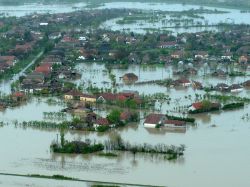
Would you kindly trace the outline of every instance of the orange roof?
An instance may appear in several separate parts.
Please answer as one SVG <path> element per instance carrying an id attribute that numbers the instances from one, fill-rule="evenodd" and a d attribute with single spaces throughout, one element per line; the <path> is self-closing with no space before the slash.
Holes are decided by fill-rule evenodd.
<path id="1" fill-rule="evenodd" d="M 41 72 L 39 73 L 49 74 L 50 73 L 52 69 L 51 70 L 52 66 L 50 63 L 45 63 L 35 68 L 35 72 Z"/>
<path id="2" fill-rule="evenodd" d="M 16 92 L 12 94 L 12 96 L 17 97 L 23 97 L 25 94 L 21 92 Z"/>
<path id="3" fill-rule="evenodd" d="M 196 102 L 198 103 L 193 103 L 192 106 L 197 110 L 198 109 L 202 109 L 202 102 Z"/>

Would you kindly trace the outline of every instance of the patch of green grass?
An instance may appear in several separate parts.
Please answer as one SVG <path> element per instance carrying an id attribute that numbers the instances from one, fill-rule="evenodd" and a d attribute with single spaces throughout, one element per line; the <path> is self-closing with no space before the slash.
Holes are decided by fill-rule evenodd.
<path id="1" fill-rule="evenodd" d="M 28 176 L 32 177 L 41 178 L 47 178 L 61 180 L 76 180 L 74 178 L 68 177 L 61 175 L 54 175 L 50 176 L 44 175 L 34 174 L 32 174 Z"/>
<path id="2" fill-rule="evenodd" d="M 102 153 L 104 152 L 100 153 L 99 152 L 98 156 L 111 157 L 118 157 L 118 154 L 110 152 L 106 153 Z"/>
<path id="3" fill-rule="evenodd" d="M 94 184 L 96 185 L 91 185 L 91 187 L 119 187 L 121 186 L 113 185 L 106 185 Z"/>

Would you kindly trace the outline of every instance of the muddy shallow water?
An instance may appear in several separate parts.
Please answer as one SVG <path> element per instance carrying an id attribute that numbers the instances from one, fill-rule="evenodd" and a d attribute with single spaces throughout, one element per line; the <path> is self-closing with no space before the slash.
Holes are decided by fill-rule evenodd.
<path id="1" fill-rule="evenodd" d="M 250 168 L 250 162 L 248 158 L 250 151 L 248 144 L 249 140 L 250 122 L 241 119 L 242 115 L 250 111 L 250 106 L 240 110 L 221 113 L 216 112 L 208 114 L 196 115 L 198 124 L 197 127 L 190 126 L 185 133 L 171 132 L 155 129 L 145 129 L 142 124 L 136 125 L 105 134 L 84 132 L 79 132 L 71 131 L 66 134 L 67 139 L 84 139 L 88 138 L 103 141 L 116 132 L 120 133 L 123 138 L 130 142 L 139 143 L 147 142 L 152 144 L 161 143 L 177 145 L 184 143 L 187 147 L 184 158 L 181 158 L 176 161 L 166 161 L 159 156 L 147 154 L 137 154 L 134 160 L 132 153 L 119 153 L 119 158 L 105 158 L 94 155 L 63 155 L 50 153 L 49 145 L 57 137 L 58 131 L 42 131 L 30 129 L 15 128 L 13 125 L 5 126 L 0 128 L 0 145 L 2 148 L 0 151 L 1 156 L 0 163 L 1 167 L 0 172 L 28 174 L 41 174 L 48 175 L 59 174 L 83 179 L 122 182 L 175 186 L 229 186 L 247 186 L 250 184 L 248 178 L 248 171 Z M 216 125 L 216 127 L 211 127 L 211 125 Z"/>

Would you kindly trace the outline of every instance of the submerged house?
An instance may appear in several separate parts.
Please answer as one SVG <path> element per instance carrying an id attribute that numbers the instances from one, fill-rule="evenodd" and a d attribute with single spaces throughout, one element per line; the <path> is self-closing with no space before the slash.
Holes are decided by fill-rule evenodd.
<path id="1" fill-rule="evenodd" d="M 227 84 L 223 83 L 219 83 L 215 86 L 215 90 L 218 91 L 228 91 L 229 87 Z"/>
<path id="2" fill-rule="evenodd" d="M 208 101 L 201 101 L 203 102 L 198 102 L 194 103 L 189 107 L 188 111 L 191 113 L 195 113 L 206 112 L 215 110 L 219 110 L 221 106 L 221 105 L 222 104 Z"/>
<path id="3" fill-rule="evenodd" d="M 250 80 L 248 80 L 244 82 L 243 85 L 245 87 L 250 87 Z"/>
<path id="4" fill-rule="evenodd" d="M 180 78 L 182 79 L 178 79 L 174 81 L 173 82 L 173 86 L 180 86 L 187 87 L 191 85 L 192 84 L 190 80 L 189 82 L 189 80 L 185 78 Z"/>
<path id="5" fill-rule="evenodd" d="M 162 125 L 165 120 L 166 120 L 166 116 L 162 114 L 149 114 L 146 118 L 144 122 L 144 127 L 151 128 L 155 128 L 159 125 Z"/>
<path id="6" fill-rule="evenodd" d="M 33 93 L 35 91 L 39 91 L 46 87 L 44 84 L 45 82 L 45 78 L 43 73 L 37 72 L 33 72 L 26 76 L 22 82 L 21 87 L 21 91 L 23 91 L 29 93 Z"/>
<path id="7" fill-rule="evenodd" d="M 124 82 L 125 83 L 133 83 L 137 81 L 138 80 L 138 76 L 133 73 L 128 73 L 124 75 L 123 74 L 122 78 Z"/>
<path id="8" fill-rule="evenodd" d="M 229 92 L 235 93 L 243 91 L 243 87 L 239 84 L 235 84 L 231 85 L 228 89 L 231 91 Z"/>
<path id="9" fill-rule="evenodd" d="M 25 100 L 26 98 L 25 94 L 22 92 L 14 92 L 16 93 L 12 93 L 11 98 L 13 101 L 20 102 Z"/>
<path id="10" fill-rule="evenodd" d="M 110 124 L 107 118 L 98 118 L 95 122 L 93 126 L 95 129 L 96 129 L 101 126 L 110 126 Z"/>
<path id="11" fill-rule="evenodd" d="M 198 89 L 203 89 L 203 86 L 201 82 L 195 81 L 193 79 L 192 84 L 193 88 Z"/>
<path id="12" fill-rule="evenodd" d="M 163 126 L 169 128 L 186 128 L 186 122 L 184 121 L 174 120 L 170 120 L 168 119 L 163 122 Z"/>

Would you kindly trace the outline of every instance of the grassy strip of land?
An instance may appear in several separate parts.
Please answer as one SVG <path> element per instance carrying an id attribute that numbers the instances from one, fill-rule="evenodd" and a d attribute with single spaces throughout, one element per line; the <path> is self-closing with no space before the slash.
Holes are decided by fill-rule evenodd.
<path id="1" fill-rule="evenodd" d="M 195 122 L 195 118 L 187 118 L 174 116 L 166 115 L 168 119 L 173 120 L 186 121 L 184 122 L 194 123 Z"/>
<path id="2" fill-rule="evenodd" d="M 240 103 L 232 103 L 224 105 L 222 109 L 225 110 L 231 110 L 244 107 L 244 103 L 242 102 L 238 102 Z"/>
<path id="3" fill-rule="evenodd" d="M 118 157 L 118 154 L 110 152 L 105 153 L 103 152 L 101 153 L 99 153 L 98 156 L 109 157 Z"/>
<path id="4" fill-rule="evenodd" d="M 21 177 L 32 178 L 39 178 L 55 180 L 65 180 L 69 181 L 84 182 L 99 183 L 99 185 L 103 184 L 104 185 L 127 185 L 131 186 L 146 187 L 162 187 L 164 186 L 149 185 L 137 184 L 123 183 L 107 182 L 91 180 L 78 179 L 76 178 L 67 177 L 60 175 L 56 175 L 50 176 L 46 175 L 30 174 L 20 174 L 4 173 L 0 173 L 0 175 L 5 176 Z"/>

